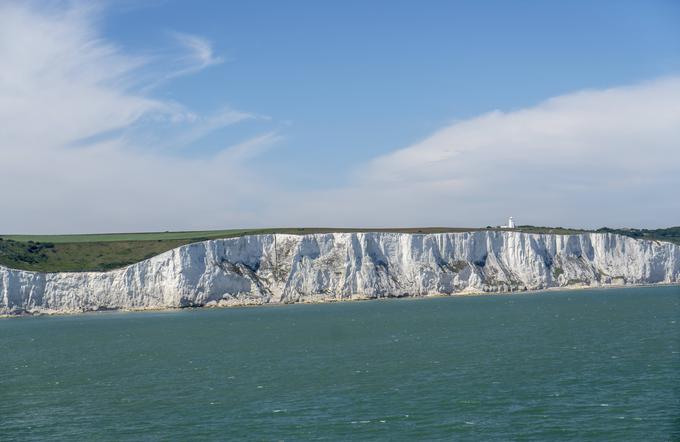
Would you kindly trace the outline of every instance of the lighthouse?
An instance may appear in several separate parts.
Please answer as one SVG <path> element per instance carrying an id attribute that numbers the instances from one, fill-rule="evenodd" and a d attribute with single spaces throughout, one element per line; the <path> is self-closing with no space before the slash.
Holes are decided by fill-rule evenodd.
<path id="1" fill-rule="evenodd" d="M 508 224 L 506 225 L 501 226 L 501 228 L 508 229 L 514 229 L 516 226 L 512 216 L 510 216 L 508 220 Z"/>

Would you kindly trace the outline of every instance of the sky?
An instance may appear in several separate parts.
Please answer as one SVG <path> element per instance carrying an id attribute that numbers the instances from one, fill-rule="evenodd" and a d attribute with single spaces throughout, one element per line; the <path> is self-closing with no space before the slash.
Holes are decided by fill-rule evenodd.
<path id="1" fill-rule="evenodd" d="M 249 1 L 245 2 L 183 1 L 0 1 L 0 149 L 0 233 L 77 233 L 183 230 L 297 226 L 380 227 L 501 225 L 512 214 L 518 224 L 595 228 L 603 226 L 653 228 L 680 224 L 680 1 L 425 1 Z"/>

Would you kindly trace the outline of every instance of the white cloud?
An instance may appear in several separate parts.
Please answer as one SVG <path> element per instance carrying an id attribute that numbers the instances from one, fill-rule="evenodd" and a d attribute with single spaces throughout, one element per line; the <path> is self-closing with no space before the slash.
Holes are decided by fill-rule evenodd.
<path id="1" fill-rule="evenodd" d="M 391 225 L 496 225 L 512 214 L 522 223 L 597 227 L 603 225 L 662 226 L 680 223 L 680 200 L 677 195 L 680 184 L 680 78 L 675 77 L 625 87 L 583 91 L 553 98 L 532 107 L 509 112 L 496 111 L 449 125 L 416 144 L 375 159 L 354 170 L 349 187 L 310 194 L 297 212 L 301 217 L 308 216 L 312 224 Z"/>
<path id="2" fill-rule="evenodd" d="M 188 50 L 188 54 L 184 57 L 196 64 L 196 68 L 199 69 L 224 62 L 223 58 L 215 55 L 211 43 L 207 40 L 199 36 L 185 33 L 175 32 L 172 34 L 179 44 Z"/>
<path id="3" fill-rule="evenodd" d="M 180 53 L 173 58 L 172 63 L 173 69 L 168 71 L 161 76 L 156 78 L 147 85 L 147 90 L 153 89 L 171 80 L 184 76 L 194 74 L 207 68 L 225 62 L 224 58 L 215 54 L 212 44 L 209 40 L 199 36 L 191 34 L 173 31 L 169 34 L 180 49 Z"/>
<path id="4" fill-rule="evenodd" d="M 180 104 L 152 98 L 140 92 L 150 60 L 129 55 L 103 39 L 97 31 L 96 11 L 81 3 L 46 11 L 23 4 L 1 3 L 0 9 L 0 187 L 3 191 L 0 225 L 1 232 L 59 232 L 170 229 L 246 225 L 259 218 L 248 207 L 266 181 L 253 173 L 247 162 L 257 152 L 277 141 L 278 135 L 267 132 L 235 146 L 227 146 L 211 157 L 191 159 L 146 146 L 147 135 L 153 138 L 166 128 L 173 138 L 160 134 L 162 143 L 191 143 L 213 131 L 256 116 L 227 107 L 205 117 L 186 109 Z M 203 68 L 219 62 L 206 41 L 185 35 L 183 40 L 190 49 L 192 69 Z"/>
<path id="5" fill-rule="evenodd" d="M 62 144 L 80 137 L 84 138 L 102 132 L 128 126 L 146 113 L 170 111 L 169 106 L 164 103 L 141 96 L 125 93 L 125 86 L 135 69 L 145 62 L 140 59 L 122 56 L 116 47 L 99 40 L 91 25 L 89 10 L 73 9 L 51 15 L 40 14 L 11 4 L 2 4 L 0 8 L 0 59 L 3 67 L 0 71 L 0 118 L 3 122 L 2 144 L 24 149 L 43 149 Z"/>

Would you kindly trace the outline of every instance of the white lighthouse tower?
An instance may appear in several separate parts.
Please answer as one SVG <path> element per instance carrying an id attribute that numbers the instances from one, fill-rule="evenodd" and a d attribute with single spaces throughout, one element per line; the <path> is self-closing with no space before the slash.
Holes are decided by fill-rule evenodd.
<path id="1" fill-rule="evenodd" d="M 514 229 L 516 226 L 512 216 L 510 216 L 508 220 L 508 224 L 506 225 L 501 226 L 501 228 L 510 229 Z"/>

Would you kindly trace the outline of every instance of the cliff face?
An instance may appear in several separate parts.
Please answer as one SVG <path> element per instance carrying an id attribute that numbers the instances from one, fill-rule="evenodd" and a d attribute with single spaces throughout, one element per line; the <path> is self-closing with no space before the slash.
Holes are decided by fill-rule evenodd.
<path id="1" fill-rule="evenodd" d="M 549 235 L 512 232 L 483 231 L 479 232 L 435 234 L 349 233 L 307 235 L 260 235 L 203 242 L 180 247 L 123 269 L 107 272 L 65 273 L 38 273 L 0 267 L 0 314 L 74 312 L 105 309 L 142 309 L 208 305 L 238 305 L 341 300 L 346 299 L 453 294 L 461 292 L 500 292 L 574 286 L 597 286 L 680 282 L 680 245 L 639 240 L 612 234 Z"/>

